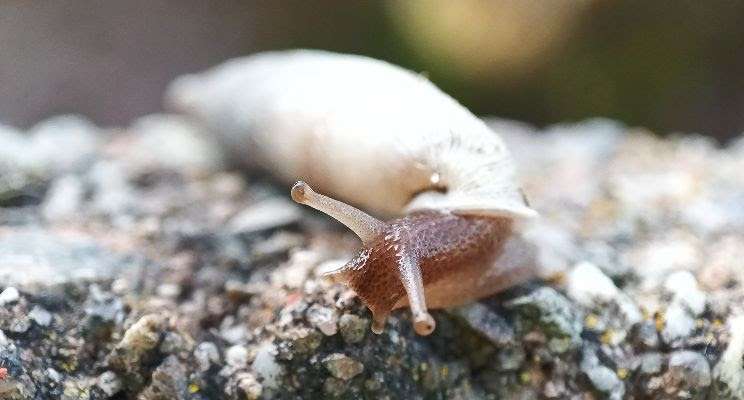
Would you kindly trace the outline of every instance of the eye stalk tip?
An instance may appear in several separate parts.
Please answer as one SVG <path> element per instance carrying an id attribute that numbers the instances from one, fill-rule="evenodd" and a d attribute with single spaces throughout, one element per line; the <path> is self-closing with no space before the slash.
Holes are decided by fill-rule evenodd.
<path id="1" fill-rule="evenodd" d="M 422 336 L 426 336 L 432 333 L 436 327 L 436 323 L 432 316 L 428 313 L 423 313 L 414 317 L 414 329 L 417 334 Z"/>
<path id="2" fill-rule="evenodd" d="M 303 181 L 297 181 L 293 186 L 291 190 L 291 196 L 294 201 L 298 203 L 303 204 L 307 201 L 308 194 L 312 193 L 312 190 L 308 184 Z"/>

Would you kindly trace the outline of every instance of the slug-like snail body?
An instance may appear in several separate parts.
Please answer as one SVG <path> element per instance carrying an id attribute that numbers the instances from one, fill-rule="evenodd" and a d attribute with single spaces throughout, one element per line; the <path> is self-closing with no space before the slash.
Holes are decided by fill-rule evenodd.
<path id="1" fill-rule="evenodd" d="M 404 216 L 385 223 L 347 204 L 314 192 L 305 182 L 299 182 L 292 188 L 292 198 L 324 212 L 348 226 L 361 238 L 364 247 L 347 265 L 328 274 L 351 287 L 374 313 L 373 331 L 380 333 L 390 310 L 407 305 L 413 310 L 415 332 L 424 335 L 434 330 L 434 321 L 426 309 L 452 306 L 490 295 L 531 277 L 534 265 L 532 251 L 513 230 L 515 220 L 535 216 L 516 183 L 513 162 L 501 139 L 473 114 L 422 77 L 404 69 L 366 57 L 307 50 L 263 53 L 233 60 L 204 73 L 180 78 L 169 89 L 168 100 L 174 107 L 197 118 L 222 138 L 238 159 L 264 167 L 286 181 L 302 179 L 353 204 L 383 215 Z"/>

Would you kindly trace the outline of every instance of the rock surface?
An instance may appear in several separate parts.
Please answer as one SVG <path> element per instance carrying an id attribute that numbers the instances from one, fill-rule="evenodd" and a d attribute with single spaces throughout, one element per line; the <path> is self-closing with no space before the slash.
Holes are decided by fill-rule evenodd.
<path id="1" fill-rule="evenodd" d="M 59 117 L 40 123 L 27 134 L 0 125 L 0 314 L 0 399 L 229 399 L 396 398 L 499 399 L 744 398 L 744 138 L 723 149 L 696 135 L 664 139 L 602 119 L 551 127 L 542 132 L 507 121 L 493 121 L 515 154 L 529 198 L 544 217 L 525 229 L 540 249 L 541 277 L 488 299 L 452 310 L 434 312 L 438 329 L 428 338 L 413 334 L 408 311 L 395 311 L 381 336 L 369 332 L 370 313 L 341 287 L 319 279 L 319 271 L 349 259 L 359 244 L 351 234 L 287 201 L 288 189 L 225 167 L 226 156 L 197 127 L 176 116 L 160 115 L 140 120 L 115 136 L 78 117 Z"/>

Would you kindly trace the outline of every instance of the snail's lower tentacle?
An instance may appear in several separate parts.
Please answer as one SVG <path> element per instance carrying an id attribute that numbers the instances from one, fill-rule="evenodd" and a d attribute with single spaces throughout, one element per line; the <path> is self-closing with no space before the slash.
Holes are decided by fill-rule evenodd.
<path id="1" fill-rule="evenodd" d="M 426 302 L 422 276 L 420 266 L 413 256 L 404 250 L 401 254 L 398 266 L 401 280 L 407 295 L 413 319 L 414 329 L 419 335 L 428 335 L 435 329 L 435 322 L 432 316 L 428 312 Z"/>

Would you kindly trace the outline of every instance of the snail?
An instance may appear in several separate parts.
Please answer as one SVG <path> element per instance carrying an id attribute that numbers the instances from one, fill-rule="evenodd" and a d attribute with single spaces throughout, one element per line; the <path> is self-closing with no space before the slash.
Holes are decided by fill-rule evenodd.
<path id="1" fill-rule="evenodd" d="M 435 328 L 435 322 L 428 310 L 456 306 L 483 298 L 530 279 L 535 273 L 535 250 L 522 238 L 517 227 L 521 220 L 537 216 L 517 183 L 514 163 L 501 138 L 477 117 L 422 76 L 389 63 L 362 56 L 308 50 L 261 53 L 229 61 L 206 72 L 179 78 L 169 88 L 166 99 L 169 105 L 210 127 L 241 162 L 267 169 L 285 182 L 299 181 L 291 188 L 292 199 L 330 215 L 353 231 L 362 240 L 362 249 L 345 265 L 326 274 L 351 288 L 372 312 L 374 333 L 381 333 L 392 309 L 410 306 L 415 333 L 428 336 Z M 380 216 L 393 217 L 386 223 L 348 204 L 316 192 L 307 183 Z"/>

